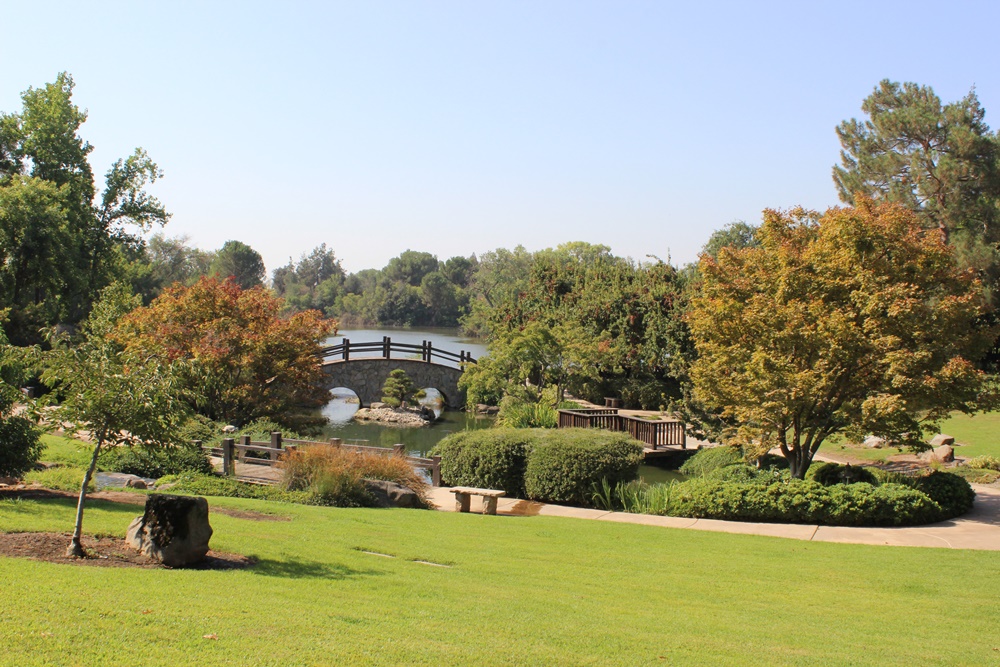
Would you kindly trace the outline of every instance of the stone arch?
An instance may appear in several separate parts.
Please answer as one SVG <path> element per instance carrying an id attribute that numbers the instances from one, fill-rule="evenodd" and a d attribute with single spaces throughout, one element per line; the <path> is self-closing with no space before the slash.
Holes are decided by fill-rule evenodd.
<path id="1" fill-rule="evenodd" d="M 458 381 L 462 374 L 462 370 L 439 364 L 409 359 L 357 358 L 346 361 L 339 360 L 323 363 L 327 388 L 342 387 L 352 389 L 358 396 L 362 406 L 366 407 L 381 399 L 381 389 L 390 372 L 397 369 L 403 369 L 417 387 L 434 387 L 443 395 L 447 408 L 459 409 L 464 406 L 465 396 L 458 386 Z"/>

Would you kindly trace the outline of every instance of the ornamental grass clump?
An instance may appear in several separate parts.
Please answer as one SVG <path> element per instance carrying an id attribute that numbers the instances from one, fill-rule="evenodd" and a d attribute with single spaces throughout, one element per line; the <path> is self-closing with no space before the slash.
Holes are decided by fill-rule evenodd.
<path id="1" fill-rule="evenodd" d="M 389 481 L 413 490 L 422 500 L 426 500 L 428 484 L 406 459 L 400 456 L 358 452 L 333 445 L 315 444 L 289 452 L 281 461 L 284 487 L 290 491 L 305 491 L 311 494 L 322 504 L 338 506 L 365 506 L 373 504 L 373 499 L 364 482 L 365 479 Z"/>

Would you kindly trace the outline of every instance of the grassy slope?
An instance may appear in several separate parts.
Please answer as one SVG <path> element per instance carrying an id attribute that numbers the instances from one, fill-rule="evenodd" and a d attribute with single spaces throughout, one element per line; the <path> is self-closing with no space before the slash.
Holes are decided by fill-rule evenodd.
<path id="1" fill-rule="evenodd" d="M 210 664 L 284 665 L 295 664 L 457 665 L 752 664 L 994 664 L 1000 615 L 993 586 L 983 584 L 1000 578 L 1000 561 L 994 553 L 828 544 L 542 517 L 491 517 L 408 510 L 349 510 L 212 498 L 211 504 L 287 514 L 291 522 L 257 522 L 213 514 L 213 548 L 255 555 L 261 561 L 254 570 L 229 572 L 103 569 L 0 558 L 0 664 L 110 664 L 138 654 L 147 665 Z M 72 521 L 72 501 L 0 501 L 0 530 L 68 530 Z M 85 531 L 121 535 L 138 508 L 94 501 L 85 515 Z M 452 563 L 451 569 L 423 565 L 409 559 Z M 359 548 L 397 555 L 395 560 L 363 554 Z"/>

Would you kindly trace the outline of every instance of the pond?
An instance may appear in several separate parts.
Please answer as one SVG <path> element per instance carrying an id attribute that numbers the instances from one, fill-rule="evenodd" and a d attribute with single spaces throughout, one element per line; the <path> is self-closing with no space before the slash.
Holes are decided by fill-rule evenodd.
<path id="1" fill-rule="evenodd" d="M 418 428 L 403 428 L 372 423 L 357 423 L 352 418 L 358 408 L 357 397 L 352 391 L 336 387 L 331 393 L 331 401 L 321 410 L 329 422 L 323 430 L 323 438 L 337 437 L 349 441 L 365 441 L 367 445 L 388 447 L 403 443 L 411 455 L 426 456 L 441 439 L 454 432 L 492 427 L 494 421 L 492 417 L 479 416 L 466 412 L 442 411 L 437 390 L 429 389 L 427 398 L 422 401 L 434 408 L 438 418 L 432 425 Z M 461 349 L 469 352 L 477 359 L 487 354 L 484 341 L 459 336 L 457 329 L 441 328 L 407 329 L 408 328 L 357 329 L 343 330 L 327 340 L 326 345 L 335 345 L 347 338 L 354 342 L 380 341 L 386 335 L 397 342 L 420 345 L 426 339 L 436 347 L 458 353 Z M 678 480 L 683 477 L 677 472 L 643 464 L 640 468 L 640 478 L 649 483 Z"/>

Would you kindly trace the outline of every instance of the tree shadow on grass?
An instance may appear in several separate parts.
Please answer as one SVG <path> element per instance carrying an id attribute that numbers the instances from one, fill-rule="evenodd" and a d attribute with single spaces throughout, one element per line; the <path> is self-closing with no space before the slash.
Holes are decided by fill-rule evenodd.
<path id="1" fill-rule="evenodd" d="M 255 564 L 250 571 L 254 574 L 273 577 L 296 579 L 312 579 L 341 580 L 366 576 L 373 576 L 382 575 L 380 571 L 371 569 L 361 570 L 338 564 L 325 563 L 301 559 L 292 557 L 281 560 L 262 558 L 255 558 Z"/>

